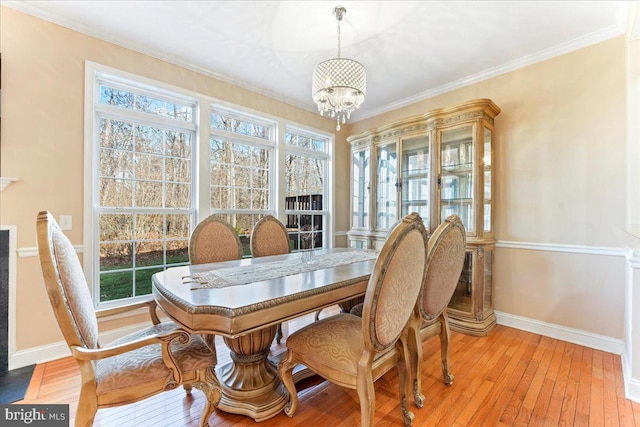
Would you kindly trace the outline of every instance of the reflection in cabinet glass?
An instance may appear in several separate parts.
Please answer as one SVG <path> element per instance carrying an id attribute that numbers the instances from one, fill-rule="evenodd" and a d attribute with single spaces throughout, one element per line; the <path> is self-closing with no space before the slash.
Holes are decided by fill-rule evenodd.
<path id="1" fill-rule="evenodd" d="M 396 185 L 398 181 L 397 158 L 396 144 L 392 143 L 377 147 L 377 167 L 376 174 L 377 178 L 376 187 L 376 227 L 380 229 L 388 229 L 396 222 L 397 202 L 397 189 Z"/>
<path id="2" fill-rule="evenodd" d="M 473 169 L 473 125 L 468 125 L 458 128 L 442 131 L 440 139 L 441 161 L 441 218 L 444 219 L 453 214 L 459 215 L 467 232 L 475 231 L 474 224 Z"/>
<path id="3" fill-rule="evenodd" d="M 429 223 L 430 178 L 429 149 L 429 136 L 423 136 L 415 138 L 402 139 L 402 157 L 401 190 L 402 194 L 401 205 L 402 210 L 401 215 L 403 217 L 413 212 L 419 213 L 425 223 Z"/>
<path id="4" fill-rule="evenodd" d="M 452 329 L 475 335 L 486 335 L 496 324 L 493 310 L 492 278 L 493 249 L 495 245 L 492 225 L 493 203 L 493 147 L 494 119 L 501 111 L 490 99 L 477 99 L 451 108 L 435 110 L 347 138 L 353 151 L 352 182 L 352 224 L 348 234 L 349 246 L 380 249 L 387 237 L 390 228 L 401 218 L 412 212 L 418 212 L 431 232 L 451 213 L 460 216 L 467 232 L 467 256 L 459 282 L 450 304 L 448 312 Z M 364 159 L 377 166 L 363 170 Z M 373 189 L 361 183 L 373 182 Z M 374 196 L 370 206 L 369 190 Z M 376 215 L 368 214 L 372 209 Z"/>
<path id="5" fill-rule="evenodd" d="M 491 232 L 491 196 L 492 198 L 491 189 L 491 177 L 492 173 L 491 169 L 492 149 L 492 134 L 490 129 L 486 128 L 484 130 L 484 151 L 483 155 L 484 175 L 484 232 Z"/>
<path id="6" fill-rule="evenodd" d="M 369 202 L 369 192 L 370 186 L 369 182 L 370 176 L 370 150 L 367 149 L 354 152 L 352 156 L 352 227 L 357 228 L 363 228 L 368 226 Z"/>

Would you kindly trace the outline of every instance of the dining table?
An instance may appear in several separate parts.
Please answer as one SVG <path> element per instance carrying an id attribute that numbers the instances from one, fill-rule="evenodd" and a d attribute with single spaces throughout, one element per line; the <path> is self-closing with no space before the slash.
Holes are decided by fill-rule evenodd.
<path id="1" fill-rule="evenodd" d="M 230 413 L 247 415 L 257 421 L 263 421 L 277 415 L 288 402 L 288 394 L 277 374 L 277 359 L 270 356 L 272 343 L 279 323 L 338 304 L 342 312 L 348 312 L 351 307 L 362 300 L 377 257 L 377 251 L 363 249 L 339 248 L 313 250 L 312 256 L 303 256 L 304 252 L 204 264 L 172 267 L 152 276 L 152 293 L 159 306 L 167 316 L 191 334 L 201 334 L 215 351 L 212 337 L 219 335 L 230 350 L 231 362 L 215 368 L 222 390 L 222 396 L 217 408 Z M 301 372 L 295 381 L 309 376 Z"/>

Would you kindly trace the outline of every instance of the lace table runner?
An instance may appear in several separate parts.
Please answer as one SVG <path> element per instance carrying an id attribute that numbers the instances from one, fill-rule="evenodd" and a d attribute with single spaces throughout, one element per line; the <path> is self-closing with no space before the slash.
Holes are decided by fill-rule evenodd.
<path id="1" fill-rule="evenodd" d="M 372 250 L 358 250 L 315 255 L 312 264 L 303 263 L 300 258 L 249 265 L 236 267 L 223 268 L 195 274 L 184 278 L 189 282 L 199 283 L 201 288 L 219 288 L 239 285 L 266 280 L 348 264 L 375 259 L 379 253 Z"/>

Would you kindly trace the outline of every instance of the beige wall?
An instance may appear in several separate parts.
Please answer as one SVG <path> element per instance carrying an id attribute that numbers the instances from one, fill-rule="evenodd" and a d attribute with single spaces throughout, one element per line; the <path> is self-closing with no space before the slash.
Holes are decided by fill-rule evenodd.
<path id="1" fill-rule="evenodd" d="M 562 249 L 565 245 L 578 246 L 578 252 L 624 247 L 615 228 L 625 223 L 626 198 L 625 143 L 625 37 L 620 37 L 440 95 L 383 115 L 352 124 L 348 132 L 357 133 L 436 108 L 448 107 L 474 98 L 490 98 L 503 110 L 496 120 L 495 234 L 499 242 L 534 243 Z M 497 248 L 494 273 L 495 308 L 499 311 L 619 339 L 623 337 L 624 307 L 624 258 L 620 256 L 591 255 L 550 251 L 544 250 Z"/>
<path id="2" fill-rule="evenodd" d="M 0 51 L 2 55 L 2 94 L 1 175 L 21 179 L 0 193 L 0 224 L 17 226 L 17 245 L 19 249 L 36 247 L 35 221 L 38 210 L 50 210 L 57 218 L 62 214 L 73 215 L 73 230 L 66 232 L 74 245 L 83 245 L 83 139 L 84 79 L 85 59 L 173 85 L 329 132 L 335 132 L 335 122 L 318 115 L 173 65 L 81 34 L 3 6 L 0 10 Z M 37 257 L 19 257 L 17 264 L 17 317 L 16 322 L 17 350 L 24 350 L 62 340 L 47 300 Z M 336 147 L 337 169 L 348 170 L 348 146 Z M 348 230 L 347 210 L 336 214 L 336 231 Z M 348 186 L 336 185 L 336 200 L 348 200 Z M 101 324 L 101 331 L 123 326 L 127 319 Z"/>
<path id="3" fill-rule="evenodd" d="M 346 136 L 435 108 L 448 107 L 473 98 L 490 98 L 503 109 L 496 121 L 496 236 L 499 241 L 592 247 L 621 247 L 611 227 L 625 222 L 625 40 L 621 37 L 539 63 L 372 118 L 346 126 L 336 137 L 336 232 L 345 232 L 349 226 L 349 152 Z M 72 31 L 4 7 L 0 11 L 0 50 L 2 54 L 2 119 L 1 174 L 22 179 L 0 193 L 0 223 L 18 226 L 18 248 L 35 247 L 35 216 L 40 209 L 74 216 L 74 229 L 67 233 L 74 244 L 82 244 L 83 190 L 83 134 L 84 60 L 89 60 L 331 132 L 335 122 L 266 97 Z M 620 339 L 623 331 L 624 284 L 622 259 L 614 256 L 575 254 L 500 247 L 496 253 L 494 277 L 496 310 Z M 18 258 L 17 329 L 18 349 L 28 349 L 62 340 L 49 308 L 36 256 Z M 125 319 L 101 326 L 103 330 L 124 325 Z M 335 239 L 338 246 L 346 244 L 344 236 Z"/>

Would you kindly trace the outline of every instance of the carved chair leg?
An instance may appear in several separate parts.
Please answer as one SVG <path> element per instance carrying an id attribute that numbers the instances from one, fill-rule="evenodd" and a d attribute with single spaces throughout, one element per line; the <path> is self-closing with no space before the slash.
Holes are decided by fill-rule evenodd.
<path id="1" fill-rule="evenodd" d="M 289 400 L 284 409 L 285 414 L 290 417 L 294 415 L 297 409 L 298 401 L 297 391 L 292 376 L 293 370 L 297 363 L 295 362 L 293 353 L 289 350 L 278 366 L 278 374 L 289 395 Z"/>
<path id="2" fill-rule="evenodd" d="M 198 380 L 192 384 L 194 386 L 205 394 L 206 401 L 200 423 L 200 427 L 208 427 L 209 425 L 208 421 L 219 402 L 222 396 L 222 389 L 215 373 L 214 366 L 198 371 Z"/>
<path id="3" fill-rule="evenodd" d="M 407 398 L 411 393 L 409 369 L 408 369 L 411 363 L 407 341 L 407 336 L 403 336 L 402 340 L 398 340 L 397 346 L 400 353 L 400 359 L 397 364 L 399 380 L 399 394 L 401 406 L 401 413 L 405 427 L 409 427 L 413 424 L 414 418 L 414 414 L 409 409 L 407 403 Z"/>
<path id="4" fill-rule="evenodd" d="M 450 330 L 448 321 L 445 309 L 439 318 L 441 325 L 441 332 L 440 336 L 441 342 L 441 352 L 442 368 L 444 381 L 446 385 L 452 385 L 454 378 L 449 369 L 449 356 Z"/>
<path id="5" fill-rule="evenodd" d="M 92 427 L 95 416 L 97 412 L 97 402 L 95 396 L 95 392 L 92 392 L 92 395 L 87 398 L 87 394 L 81 391 L 80 397 L 78 403 L 75 420 L 75 427 Z M 82 397 L 84 393 L 85 397 Z"/>
<path id="6" fill-rule="evenodd" d="M 407 340 L 408 362 L 407 368 L 409 373 L 408 379 L 413 392 L 414 402 L 417 408 L 422 408 L 424 403 L 425 398 L 421 389 L 421 376 L 422 344 L 420 332 L 421 318 L 412 318 L 409 323 L 407 329 Z"/>
<path id="7" fill-rule="evenodd" d="M 281 343 L 281 339 L 283 338 L 282 323 L 279 323 L 277 328 L 276 335 L 276 341 L 278 345 Z"/>
<path id="8" fill-rule="evenodd" d="M 361 411 L 361 427 L 371 427 L 374 425 L 375 413 L 375 392 L 372 374 L 369 362 L 368 369 L 363 367 L 361 362 L 358 367 L 357 380 L 357 390 Z"/>

